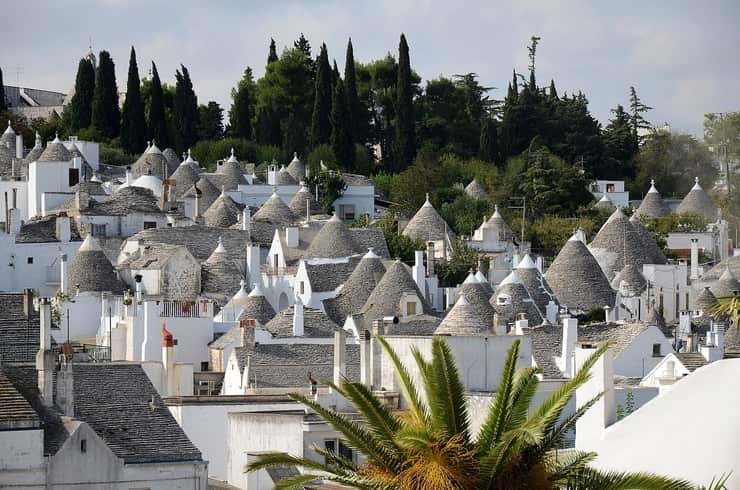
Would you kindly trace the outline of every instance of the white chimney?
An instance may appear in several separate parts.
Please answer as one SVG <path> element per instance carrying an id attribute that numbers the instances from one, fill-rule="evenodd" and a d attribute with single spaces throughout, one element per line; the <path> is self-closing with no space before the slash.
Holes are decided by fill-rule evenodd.
<path id="1" fill-rule="evenodd" d="M 131 171 L 131 167 L 127 165 L 126 169 L 125 178 L 125 185 L 127 186 L 131 186 L 133 182 Z"/>
<path id="2" fill-rule="evenodd" d="M 60 254 L 60 288 L 62 293 L 66 295 L 68 291 L 67 270 L 67 260 L 68 258 L 66 254 Z"/>
<path id="3" fill-rule="evenodd" d="M 285 228 L 285 234 L 286 246 L 292 248 L 297 248 L 299 245 L 299 227 L 289 226 Z"/>
<path id="4" fill-rule="evenodd" d="M 167 329 L 165 324 L 162 324 L 161 332 L 162 336 L 162 354 L 163 376 L 163 381 L 162 385 L 163 391 L 162 396 L 172 396 L 176 394 L 177 389 L 175 371 L 175 362 L 174 341 L 173 336 Z"/>
<path id="5" fill-rule="evenodd" d="M 613 308 L 608 305 L 604 305 L 605 317 L 605 322 L 608 323 L 614 323 L 616 320 L 616 309 Z"/>
<path id="6" fill-rule="evenodd" d="M 242 228 L 243 230 L 251 233 L 251 213 L 250 209 L 248 205 L 245 205 L 245 206 L 242 212 Z"/>
<path id="7" fill-rule="evenodd" d="M 303 304 L 300 298 L 296 298 L 296 301 L 294 306 L 293 325 L 293 335 L 296 337 L 304 337 L 304 313 Z"/>
<path id="8" fill-rule="evenodd" d="M 261 284 L 260 259 L 260 249 L 259 245 L 249 242 L 247 245 L 247 262 L 248 276 L 251 283 L 257 284 Z"/>
<path id="9" fill-rule="evenodd" d="M 570 378 L 574 375 L 573 358 L 578 335 L 578 319 L 567 315 L 562 318 L 562 341 L 560 363 L 561 370 L 566 378 Z"/>
<path id="10" fill-rule="evenodd" d="M 70 218 L 66 215 L 60 215 L 56 217 L 56 238 L 61 242 L 70 242 L 71 238 Z"/>
<path id="11" fill-rule="evenodd" d="M 705 345 L 700 347 L 700 352 L 707 362 L 712 362 L 720 360 L 724 357 L 724 325 L 722 324 L 712 322 L 710 329 L 707 333 Z"/>
<path id="12" fill-rule="evenodd" d="M 23 153 L 24 151 L 24 146 L 23 137 L 20 133 L 16 135 L 16 148 L 15 157 L 18 159 L 23 159 L 24 155 Z"/>
<path id="13" fill-rule="evenodd" d="M 555 324 L 557 321 L 557 317 L 559 310 L 557 304 L 551 299 L 548 303 L 545 308 L 546 312 L 546 317 L 547 321 L 551 324 Z"/>
<path id="14" fill-rule="evenodd" d="M 518 313 L 516 318 L 515 325 L 515 335 L 525 335 L 525 333 L 528 328 L 528 321 L 527 317 L 525 313 Z"/>
<path id="15" fill-rule="evenodd" d="M 39 350 L 36 356 L 36 366 L 38 377 L 38 387 L 44 406 L 52 406 L 54 391 L 53 383 L 55 364 L 54 354 L 51 350 L 51 305 L 48 298 L 41 298 L 39 306 L 40 316 L 40 343 Z"/>
<path id="16" fill-rule="evenodd" d="M 434 261 L 435 257 L 435 243 L 432 241 L 427 241 L 427 273 L 430 278 L 435 275 Z"/>
<path id="17" fill-rule="evenodd" d="M 605 353 L 596 361 L 591 370 L 591 378 L 576 391 L 576 406 L 582 406 L 601 393 L 603 393 L 602 397 L 576 422 L 576 449 L 580 451 L 598 450 L 598 445 L 603 437 L 604 430 L 616 421 L 616 415 L 614 395 L 614 376 L 613 361 L 614 357 L 612 349 L 607 349 Z M 576 347 L 575 354 L 576 368 L 580 368 L 588 357 L 596 351 L 597 345 L 584 345 Z"/>
<path id="18" fill-rule="evenodd" d="M 424 251 L 415 251 L 415 262 L 412 268 L 412 275 L 414 280 L 418 287 L 422 292 L 426 291 L 425 278 Z"/>
<path id="19" fill-rule="evenodd" d="M 21 229 L 21 214 L 20 209 L 13 207 L 8 212 L 10 220 L 10 233 L 15 235 L 19 233 Z"/>
<path id="20" fill-rule="evenodd" d="M 334 349 L 333 372 L 333 383 L 338 386 L 341 380 L 346 374 L 346 333 L 342 328 L 335 330 L 334 337 Z"/>
<path id="21" fill-rule="evenodd" d="M 699 266 L 698 243 L 698 238 L 691 238 L 690 261 L 690 279 L 695 280 L 699 279 Z"/>
<path id="22" fill-rule="evenodd" d="M 544 265 L 543 264 L 543 257 L 541 256 L 537 256 L 535 262 L 537 270 L 541 273 L 539 274 L 543 274 Z"/>
<path id="23" fill-rule="evenodd" d="M 306 222 L 307 224 L 310 223 L 311 212 L 310 207 L 310 199 L 307 198 L 306 201 Z"/>

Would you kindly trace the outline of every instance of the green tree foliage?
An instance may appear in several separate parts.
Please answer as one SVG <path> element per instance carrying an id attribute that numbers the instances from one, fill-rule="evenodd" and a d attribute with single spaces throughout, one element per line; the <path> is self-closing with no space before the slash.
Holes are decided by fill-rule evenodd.
<path id="1" fill-rule="evenodd" d="M 652 110 L 652 108 L 643 103 L 636 93 L 634 86 L 630 86 L 629 89 L 630 115 L 631 116 L 630 120 L 633 132 L 634 138 L 637 139 L 639 138 L 638 134 L 640 130 L 645 130 L 649 129 L 653 126 L 644 118 L 643 114 Z"/>
<path id="2" fill-rule="evenodd" d="M 254 81 L 251 67 L 246 67 L 243 77 L 235 88 L 231 90 L 232 104 L 229 114 L 230 133 L 239 138 L 251 139 L 253 136 L 253 120 L 255 116 L 256 94 L 256 85 Z"/>
<path id="3" fill-rule="evenodd" d="M 104 138 L 111 139 L 118 137 L 120 130 L 120 115 L 118 97 L 118 92 L 115 75 L 115 66 L 113 61 L 108 52 L 104 50 L 99 53 L 98 64 L 95 81 L 94 93 L 92 102 L 91 123 L 101 134 Z"/>
<path id="4" fill-rule="evenodd" d="M 322 44 L 317 64 L 315 87 L 314 102 L 311 123 L 311 135 L 310 142 L 312 147 L 328 143 L 332 133 L 331 121 L 333 93 L 332 92 L 332 78 L 326 45 Z"/>
<path id="5" fill-rule="evenodd" d="M 425 249 L 426 245 L 423 240 L 415 240 L 398 232 L 398 222 L 394 217 L 398 211 L 392 208 L 389 212 L 375 220 L 373 226 L 380 228 L 382 231 L 389 250 L 389 253 L 392 258 L 398 258 L 405 262 L 410 262 L 414 260 L 415 251 Z"/>
<path id="6" fill-rule="evenodd" d="M 224 134 L 223 117 L 223 110 L 217 102 L 213 101 L 209 101 L 207 105 L 200 105 L 198 108 L 199 119 L 198 130 L 198 140 L 206 139 L 209 140 L 217 140 L 222 138 Z"/>
<path id="7" fill-rule="evenodd" d="M 277 53 L 275 40 L 271 37 L 269 48 L 269 52 L 267 60 L 267 64 L 269 64 L 278 60 L 278 56 Z"/>
<path id="8" fill-rule="evenodd" d="M 75 84 L 75 91 L 70 104 L 65 111 L 70 110 L 69 121 L 71 130 L 76 130 L 89 127 L 91 123 L 92 110 L 92 106 L 95 88 L 95 69 L 89 59 L 84 58 L 79 61 Z"/>
<path id="9" fill-rule="evenodd" d="M 149 135 L 152 140 L 156 140 L 157 144 L 164 148 L 169 146 L 172 141 L 169 136 L 170 132 L 168 129 L 167 119 L 165 111 L 165 96 L 156 65 L 153 61 L 152 63 L 152 78 L 150 84 L 148 114 L 148 119 Z"/>
<path id="10" fill-rule="evenodd" d="M 341 197 L 346 189 L 346 184 L 340 173 L 330 170 L 313 173 L 309 179 L 308 184 L 311 189 L 318 189 L 318 200 L 327 214 L 331 214 L 334 210 L 333 205 L 336 200 Z"/>
<path id="11" fill-rule="evenodd" d="M 548 257 L 554 257 L 578 228 L 582 228 L 587 237 L 593 237 L 599 228 L 594 220 L 588 217 L 571 218 L 567 218 L 559 216 L 547 215 L 536 218 L 527 229 L 527 238 L 531 241 L 533 249 L 542 255 Z"/>
<path id="12" fill-rule="evenodd" d="M 363 132 L 363 125 L 360 119 L 365 115 L 359 99 L 357 85 L 357 78 L 355 70 L 355 63 L 351 38 L 350 38 L 347 45 L 344 72 L 344 81 L 347 103 L 349 127 L 353 143 L 364 143 Z"/>
<path id="13" fill-rule="evenodd" d="M 231 148 L 233 148 L 237 157 L 242 161 L 261 162 L 268 162 L 274 159 L 278 160 L 282 160 L 286 157 L 279 148 L 261 146 L 252 141 L 240 138 L 225 138 L 217 140 L 199 140 L 191 149 L 193 157 L 204 166 L 210 166 L 209 170 L 215 170 L 215 162 L 229 156 Z"/>
<path id="14" fill-rule="evenodd" d="M 303 61 L 307 69 L 311 74 L 311 78 L 313 79 L 315 75 L 316 71 L 316 64 L 314 60 L 312 55 L 310 42 L 309 42 L 302 32 L 298 38 L 294 43 L 294 48 L 302 52 L 304 56 Z"/>
<path id="15" fill-rule="evenodd" d="M 176 81 L 174 103 L 175 133 L 175 148 L 179 153 L 188 149 L 197 141 L 199 118 L 197 99 L 188 70 L 184 65 L 181 65 L 181 69 L 176 71 Z"/>
<path id="16" fill-rule="evenodd" d="M 130 154 L 140 153 L 145 146 L 147 135 L 144 106 L 141 96 L 140 88 L 140 80 L 134 46 L 131 47 L 128 75 L 126 96 L 121 116 L 121 147 Z"/>
<path id="17" fill-rule="evenodd" d="M 301 154 L 304 152 L 308 145 L 306 132 L 306 128 L 301 118 L 291 112 L 284 122 L 282 131 L 283 135 L 283 146 L 285 153 L 290 154 L 294 152 Z"/>
<path id="18" fill-rule="evenodd" d="M 321 166 L 322 162 L 328 169 L 338 169 L 337 158 L 330 144 L 324 144 L 316 147 L 310 152 L 306 158 L 306 162 L 310 169 L 310 174 L 315 174 L 322 171 Z"/>
<path id="19" fill-rule="evenodd" d="M 102 144 L 99 148 L 99 160 L 105 164 L 125 167 L 134 163 L 136 159 L 135 157 L 119 148 L 115 148 L 106 144 Z"/>
<path id="20" fill-rule="evenodd" d="M 694 178 L 698 177 L 705 186 L 710 186 L 717 180 L 718 172 L 714 164 L 714 157 L 704 143 L 700 142 L 690 135 L 658 130 L 649 133 L 645 138 L 635 158 L 636 175 L 629 192 L 642 197 L 650 185 L 650 181 L 654 178 L 660 191 L 663 196 L 676 196 L 681 199 L 686 195 L 694 184 Z"/>
<path id="21" fill-rule="evenodd" d="M 418 351 L 413 352 L 415 378 L 396 352 L 382 336 L 378 341 L 393 366 L 408 409 L 402 414 L 392 410 L 364 384 L 344 378 L 337 384 L 326 383 L 352 404 L 363 420 L 362 424 L 304 395 L 292 394 L 292 398 L 314 411 L 336 431 L 344 442 L 364 456 L 361 465 L 338 453 L 316 448 L 319 458 L 313 459 L 281 453 L 263 454 L 245 468 L 249 472 L 272 467 L 297 466 L 305 469 L 300 474 L 280 480 L 276 485 L 277 490 L 296 489 L 316 480 L 328 480 L 353 488 L 398 488 L 411 490 L 435 488 L 462 489 L 576 488 L 581 489 L 693 489 L 692 483 L 648 473 L 604 473 L 588 465 L 598 456 L 593 452 L 572 451 L 565 455 L 556 451 L 579 418 L 600 399 L 600 394 L 579 407 L 572 415 L 563 417 L 563 413 L 578 389 L 590 379 L 590 370 L 609 345 L 605 343 L 589 357 L 575 374 L 539 404 L 533 403 L 539 384 L 539 368 L 529 366 L 517 369 L 520 341 L 515 339 L 507 354 L 495 398 L 489 407 L 480 431 L 474 435 L 465 397 L 465 388 L 451 348 L 442 337 L 435 336 L 430 347 L 431 355 L 424 356 Z"/>
<path id="22" fill-rule="evenodd" d="M 6 111 L 8 108 L 7 100 L 6 98 L 4 86 L 2 69 L 0 67 L 0 112 Z"/>
<path id="23" fill-rule="evenodd" d="M 478 157 L 482 160 L 494 163 L 500 163 L 498 140 L 498 124 L 496 120 L 491 118 L 485 118 L 481 124 L 478 152 Z"/>
<path id="24" fill-rule="evenodd" d="M 415 124 L 413 102 L 414 93 L 412 83 L 412 76 L 409 55 L 409 48 L 404 34 L 401 34 L 399 45 L 399 56 L 396 98 L 396 118 L 395 123 L 396 145 L 394 170 L 402 170 L 410 166 L 416 153 L 416 145 Z"/>
<path id="25" fill-rule="evenodd" d="M 620 104 L 614 109 L 612 109 L 613 117 L 603 132 L 603 137 L 605 148 L 605 163 L 599 177 L 607 179 L 634 179 L 634 164 L 633 160 L 639 149 L 639 143 L 634 134 L 630 116 Z"/>
<path id="26" fill-rule="evenodd" d="M 476 199 L 470 197 L 464 194 L 461 190 L 457 189 L 459 195 L 450 202 L 444 202 L 440 207 L 439 212 L 456 234 L 461 235 L 472 236 L 474 230 L 482 224 L 484 217 L 489 217 L 494 208 L 489 201 Z"/>
<path id="27" fill-rule="evenodd" d="M 452 252 L 447 261 L 441 261 L 437 268 L 437 274 L 440 280 L 440 286 L 454 287 L 461 284 L 472 269 L 477 268 L 478 264 L 479 254 L 478 250 L 467 246 L 460 239 L 452 246 Z"/>
<path id="28" fill-rule="evenodd" d="M 347 100 L 343 81 L 338 79 L 335 86 L 332 100 L 331 123 L 331 145 L 338 162 L 341 168 L 350 171 L 355 170 L 355 149 L 352 140 L 350 130 L 349 112 L 347 106 Z"/>

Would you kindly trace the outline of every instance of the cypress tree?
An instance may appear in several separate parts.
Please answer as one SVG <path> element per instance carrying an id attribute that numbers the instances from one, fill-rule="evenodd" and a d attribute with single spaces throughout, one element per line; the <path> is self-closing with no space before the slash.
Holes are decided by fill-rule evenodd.
<path id="1" fill-rule="evenodd" d="M 310 140 L 310 144 L 313 148 L 319 145 L 328 143 L 331 135 L 331 124 L 330 120 L 332 99 L 332 74 L 328 59 L 328 55 L 326 45 L 322 44 L 318 61 L 315 85 L 315 90 L 313 111 L 311 123 Z"/>
<path id="2" fill-rule="evenodd" d="M 7 109 L 7 102 L 4 89 L 4 86 L 2 70 L 0 67 L 0 111 L 6 111 Z"/>
<path id="3" fill-rule="evenodd" d="M 339 72 L 336 60 L 333 60 L 332 76 L 331 80 L 332 86 L 332 91 L 335 84 L 336 86 L 337 81 L 341 78 Z"/>
<path id="4" fill-rule="evenodd" d="M 119 135 L 120 129 L 120 115 L 117 86 L 115 76 L 115 64 L 107 51 L 103 50 L 99 56 L 99 62 L 96 75 L 94 93 L 92 103 L 92 114 L 91 121 L 94 128 L 98 129 L 103 136 L 107 138 L 115 138 Z"/>
<path id="5" fill-rule="evenodd" d="M 553 79 L 551 79 L 551 82 L 549 90 L 549 96 L 553 99 L 557 99 L 558 97 L 557 91 Z"/>
<path id="6" fill-rule="evenodd" d="M 149 134 L 150 140 L 155 140 L 160 147 L 163 148 L 170 146 L 169 136 L 166 117 L 165 113 L 164 96 L 162 87 L 156 64 L 152 61 L 152 78 L 150 92 L 150 104 L 148 118 Z"/>
<path id="7" fill-rule="evenodd" d="M 256 89 L 251 68 L 247 67 L 244 72 L 244 76 L 235 89 L 232 89 L 232 106 L 229 112 L 229 119 L 232 132 L 240 138 L 251 139 L 253 131 L 252 122 L 255 112 L 255 93 Z"/>
<path id="8" fill-rule="evenodd" d="M 482 160 L 495 163 L 498 159 L 498 137 L 497 132 L 498 126 L 496 121 L 491 118 L 485 118 L 481 125 L 478 156 Z"/>
<path id="9" fill-rule="evenodd" d="M 70 105 L 71 116 L 70 123 L 72 130 L 84 129 L 89 127 L 91 122 L 92 107 L 95 85 L 95 69 L 89 59 L 84 58 L 79 61 L 75 85 L 75 92 L 72 98 Z"/>
<path id="10" fill-rule="evenodd" d="M 401 34 L 399 46 L 398 76 L 396 90 L 396 170 L 402 170 L 411 165 L 416 151 L 413 103 L 413 96 L 408 44 L 404 34 Z"/>
<path id="11" fill-rule="evenodd" d="M 348 120 L 353 142 L 364 143 L 362 136 L 362 131 L 360 119 L 362 112 L 358 95 L 352 42 L 350 37 L 347 47 L 344 71 L 344 84 L 347 97 Z"/>
<path id="12" fill-rule="evenodd" d="M 333 94 L 332 104 L 331 119 L 332 132 L 331 133 L 331 146 L 338 162 L 341 167 L 348 170 L 353 170 L 355 157 L 354 150 L 354 143 L 352 142 L 349 127 L 349 116 L 347 106 L 347 100 L 342 80 L 339 78 L 336 82 Z"/>
<path id="13" fill-rule="evenodd" d="M 267 60 L 268 65 L 278 60 L 278 56 L 276 50 L 276 46 L 275 41 L 272 37 L 271 40 L 269 48 L 269 52 Z"/>
<path id="14" fill-rule="evenodd" d="M 199 116 L 197 100 L 187 68 L 181 64 L 181 70 L 176 70 L 176 84 L 174 102 L 174 106 L 176 149 L 179 153 L 192 146 L 197 140 L 197 133 L 199 122 Z"/>
<path id="15" fill-rule="evenodd" d="M 124 150 L 130 154 L 134 154 L 142 151 L 146 143 L 147 131 L 144 110 L 144 106 L 141 98 L 140 81 L 135 50 L 132 45 L 130 56 L 127 85 L 126 99 L 123 105 L 121 127 L 121 145 Z"/>

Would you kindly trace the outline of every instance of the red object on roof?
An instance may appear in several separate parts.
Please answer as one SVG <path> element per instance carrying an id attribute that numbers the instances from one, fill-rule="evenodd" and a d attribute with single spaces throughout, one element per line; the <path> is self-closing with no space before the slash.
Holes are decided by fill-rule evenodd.
<path id="1" fill-rule="evenodd" d="M 163 324 L 162 327 L 161 331 L 163 339 L 162 342 L 162 347 L 173 347 L 174 343 L 173 340 L 173 336 L 167 329 L 165 324 Z"/>

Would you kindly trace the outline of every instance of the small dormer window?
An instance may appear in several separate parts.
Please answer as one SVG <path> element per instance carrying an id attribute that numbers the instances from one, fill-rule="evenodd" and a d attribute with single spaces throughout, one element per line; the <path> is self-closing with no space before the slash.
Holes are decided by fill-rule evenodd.
<path id="1" fill-rule="evenodd" d="M 300 294 L 305 294 L 305 285 L 304 281 L 300 281 L 300 285 L 299 290 L 300 290 Z"/>
<path id="2" fill-rule="evenodd" d="M 84 438 L 80 440 L 80 452 L 82 453 L 86 453 L 87 449 L 87 442 Z"/>
<path id="3" fill-rule="evenodd" d="M 506 295 L 499 295 L 497 298 L 497 304 L 500 305 L 504 305 L 511 304 L 510 296 Z"/>
<path id="4" fill-rule="evenodd" d="M 416 315 L 416 302 L 407 302 L 406 305 L 406 316 L 412 316 Z"/>

